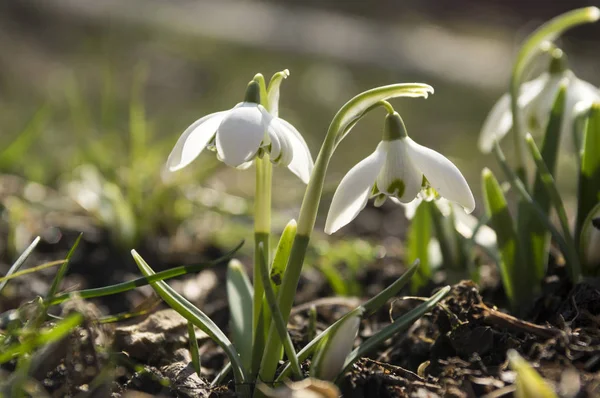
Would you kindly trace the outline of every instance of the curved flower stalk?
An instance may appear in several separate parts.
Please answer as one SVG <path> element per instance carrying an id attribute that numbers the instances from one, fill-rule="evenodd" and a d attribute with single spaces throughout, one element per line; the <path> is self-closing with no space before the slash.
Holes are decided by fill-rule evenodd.
<path id="1" fill-rule="evenodd" d="M 295 127 L 283 119 L 273 116 L 260 103 L 260 91 L 259 82 L 251 81 L 248 86 L 245 101 L 238 104 L 229 110 L 210 114 L 199 119 L 187 128 L 178 140 L 167 161 L 167 169 L 172 172 L 179 170 L 185 167 L 198 157 L 205 148 L 216 152 L 219 159 L 230 166 L 242 169 L 250 167 L 254 159 L 267 153 L 272 163 L 286 166 L 306 184 L 314 164 L 306 143 Z"/>
<path id="2" fill-rule="evenodd" d="M 369 197 L 375 197 L 375 204 L 380 205 L 389 197 L 404 203 L 412 202 L 422 190 L 431 186 L 444 197 L 463 206 L 467 213 L 471 213 L 475 207 L 474 197 L 464 177 L 455 165 L 445 157 L 437 152 L 416 143 L 407 134 L 403 121 L 396 111 L 386 116 L 383 140 L 379 144 L 375 152 L 353 167 L 342 180 L 334 195 L 325 226 L 325 233 L 332 234 L 353 220 L 366 205 Z"/>
<path id="3" fill-rule="evenodd" d="M 332 156 L 337 145 L 350 130 L 355 123 L 374 107 L 381 105 L 381 101 L 398 97 L 425 98 L 434 91 L 431 86 L 419 83 L 405 83 L 378 87 L 359 94 L 347 102 L 335 115 L 329 127 L 317 159 L 306 190 L 298 218 L 297 233 L 294 240 L 279 292 L 278 302 L 284 321 L 288 320 L 301 272 L 307 248 L 315 223 L 327 169 Z M 260 368 L 259 377 L 263 380 L 273 380 L 281 350 L 281 343 L 274 325 L 271 324 Z"/>
<path id="4" fill-rule="evenodd" d="M 542 74 L 536 78 L 521 85 L 517 102 L 519 111 L 524 115 L 517 120 L 522 124 L 518 130 L 523 136 L 528 131 L 535 132 L 544 130 L 548 122 L 554 101 L 562 85 L 566 85 L 566 95 L 564 113 L 562 120 L 561 131 L 561 137 L 573 137 L 573 126 L 577 115 L 590 107 L 592 103 L 600 101 L 600 90 L 591 84 L 576 77 L 574 73 L 566 67 L 566 62 L 561 50 L 555 49 L 548 71 Z M 479 139 L 479 147 L 482 152 L 487 153 L 492 152 L 494 141 L 500 141 L 513 126 L 513 118 L 511 110 L 511 101 L 509 93 L 505 93 L 495 104 L 484 122 Z"/>

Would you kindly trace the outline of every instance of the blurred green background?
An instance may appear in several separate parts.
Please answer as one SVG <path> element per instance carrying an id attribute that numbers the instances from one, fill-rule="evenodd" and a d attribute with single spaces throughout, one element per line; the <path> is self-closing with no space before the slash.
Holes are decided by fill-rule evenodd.
<path id="1" fill-rule="evenodd" d="M 268 76 L 287 67 L 292 74 L 282 85 L 280 115 L 295 125 L 304 135 L 315 158 L 332 116 L 352 96 L 371 87 L 399 82 L 425 82 L 437 90 L 428 100 L 394 100 L 413 140 L 446 154 L 463 171 L 475 194 L 481 214 L 480 174 L 483 166 L 497 167 L 493 158 L 478 153 L 476 142 L 481 124 L 492 105 L 507 87 L 512 60 L 521 40 L 544 21 L 568 9 L 593 4 L 589 1 L 409 1 L 312 1 L 80 0 L 0 1 L 0 170 L 62 191 L 109 224 L 116 223 L 133 241 L 148 228 L 162 228 L 173 234 L 177 225 L 199 209 L 186 205 L 196 181 L 211 190 L 200 201 L 234 215 L 249 212 L 251 205 L 243 200 L 253 193 L 253 170 L 242 172 L 224 169 L 207 153 L 191 167 L 163 182 L 160 169 L 182 130 L 202 115 L 231 107 L 242 99 L 247 81 L 258 71 Z M 322 213 L 326 211 L 333 190 L 347 169 L 373 151 L 379 140 L 383 113 L 366 117 L 340 146 L 331 165 Z M 577 76 L 599 85 L 599 27 L 580 27 L 560 41 Z M 276 225 L 282 226 L 289 218 L 296 217 L 304 186 L 285 170 L 277 169 L 275 191 Z M 374 209 L 362 213 L 354 229 L 360 233 L 402 235 L 401 210 L 389 208 L 396 216 L 384 217 Z M 570 190 L 574 167 L 567 156 L 560 166 L 561 183 Z M 112 214 L 102 214 L 101 200 L 110 202 Z M 172 229 L 162 224 L 166 217 L 174 219 Z M 141 220 L 145 225 L 127 225 L 128 220 Z M 510 141 L 504 145 L 510 156 Z M 220 224 L 205 226 L 217 230 Z"/>

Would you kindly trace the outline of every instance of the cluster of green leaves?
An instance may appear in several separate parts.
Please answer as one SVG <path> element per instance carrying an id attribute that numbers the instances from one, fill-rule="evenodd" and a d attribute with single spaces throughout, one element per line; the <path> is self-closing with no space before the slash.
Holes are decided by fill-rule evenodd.
<path id="1" fill-rule="evenodd" d="M 530 183 L 523 164 L 511 165 L 496 142 L 494 153 L 506 178 L 508 188 L 503 188 L 490 169 L 484 169 L 482 183 L 486 214 L 479 220 L 456 213 L 443 202 L 436 200 L 423 200 L 416 209 L 408 232 L 407 260 L 421 259 L 422 267 L 413 280 L 413 291 L 427 283 L 439 257 L 448 275 L 477 279 L 476 265 L 478 261 L 473 248 L 477 246 L 498 265 L 504 289 L 513 308 L 523 308 L 540 292 L 542 280 L 546 275 L 552 238 L 561 251 L 573 282 L 579 281 L 582 276 L 597 276 L 600 268 L 593 247 L 597 228 L 592 225 L 600 216 L 600 104 L 596 103 L 572 120 L 574 137 L 578 175 L 577 207 L 575 227 L 571 228 L 562 195 L 555 182 L 555 176 L 565 121 L 573 112 L 568 106 L 567 82 L 563 81 L 552 103 L 551 110 L 539 148 L 531 136 L 520 131 L 523 110 L 515 105 L 512 110 L 515 151 L 519 154 L 521 146 L 525 147 L 535 167 L 534 180 Z M 562 51 L 549 43 L 570 27 L 598 20 L 599 10 L 591 7 L 566 13 L 555 18 L 540 27 L 524 42 L 514 67 L 511 82 L 511 105 L 516 103 L 524 73 L 536 59 L 548 53 L 557 61 L 564 61 Z M 518 194 L 517 212 L 511 212 L 506 195 L 507 189 Z M 443 217 L 440 211 L 445 205 L 451 211 L 448 217 Z M 559 229 L 555 226 L 551 217 L 554 210 L 558 219 Z"/>
<path id="2" fill-rule="evenodd" d="M 567 85 L 563 81 L 554 99 L 540 149 L 530 134 L 524 136 L 525 146 L 535 166 L 533 185 L 529 183 L 525 169 L 511 166 L 496 142 L 494 153 L 508 182 L 510 189 L 518 195 L 517 212 L 511 215 L 505 194 L 494 174 L 488 169 L 483 170 L 483 190 L 489 224 L 497 234 L 500 270 L 506 294 L 515 308 L 527 303 L 540 292 L 541 282 L 546 274 L 550 248 L 550 238 L 554 239 L 565 259 L 571 279 L 575 284 L 584 276 L 597 275 L 598 264 L 591 264 L 584 254 L 586 250 L 586 241 L 594 214 L 598 213 L 600 198 L 600 147 L 598 138 L 600 134 L 600 104 L 595 104 L 574 121 L 574 129 L 578 170 L 579 188 L 577 198 L 576 228 L 571 229 L 563 198 L 555 182 L 555 174 L 559 155 L 562 130 L 567 115 Z M 521 52 L 514 71 L 526 70 L 528 64 L 533 61 L 547 41 L 552 40 L 569 27 L 596 19 L 597 9 L 593 9 L 595 19 L 585 19 L 586 11 L 590 14 L 590 9 L 584 9 L 576 19 L 577 12 L 568 13 L 558 17 L 538 29 L 522 46 L 530 52 Z M 554 225 L 550 215 L 555 210 L 560 228 Z M 562 57 L 562 51 L 553 48 L 552 57 Z M 518 131 L 513 131 L 517 143 L 524 138 Z M 513 121 L 516 125 L 520 110 L 513 114 Z M 511 95 L 516 96 L 519 92 L 517 84 Z M 512 81 L 521 81 L 519 73 Z"/>

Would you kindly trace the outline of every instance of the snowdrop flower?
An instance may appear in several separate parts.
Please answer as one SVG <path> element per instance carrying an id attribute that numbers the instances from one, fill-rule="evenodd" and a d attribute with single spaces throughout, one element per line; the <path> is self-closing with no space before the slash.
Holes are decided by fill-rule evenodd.
<path id="1" fill-rule="evenodd" d="M 578 114 L 589 107 L 591 103 L 600 101 L 600 90 L 591 84 L 577 78 L 574 73 L 566 68 L 566 62 L 562 53 L 552 58 L 548 72 L 543 73 L 535 79 L 522 84 L 517 103 L 524 115 L 523 120 L 527 125 L 520 130 L 524 133 L 528 131 L 527 127 L 535 131 L 545 129 L 548 122 L 554 101 L 562 85 L 566 85 L 565 113 L 562 121 L 561 132 L 563 137 L 572 137 L 574 119 Z M 510 105 L 510 94 L 506 93 L 495 104 L 484 122 L 479 139 L 479 147 L 482 152 L 489 153 L 492 149 L 495 141 L 500 141 L 512 127 L 513 120 Z"/>
<path id="2" fill-rule="evenodd" d="M 259 104 L 259 84 L 252 80 L 248 86 L 245 101 L 238 104 L 229 110 L 213 113 L 201 118 L 188 127 L 178 140 L 167 161 L 167 169 L 172 172 L 179 170 L 187 166 L 206 148 L 216 152 L 219 159 L 230 166 L 242 169 L 250 167 L 255 157 L 268 153 L 272 162 L 286 166 L 305 183 L 307 183 L 314 164 L 309 150 L 305 141 L 298 131 L 289 123 L 281 118 L 272 116 L 263 106 Z"/>
<path id="3" fill-rule="evenodd" d="M 385 125 L 383 141 L 379 143 L 375 152 L 354 166 L 341 181 L 334 195 L 325 226 L 325 232 L 331 234 L 352 221 L 365 206 L 370 196 L 375 196 L 375 206 L 381 205 L 387 197 L 395 198 L 403 203 L 411 202 L 421 190 L 430 185 L 442 196 L 461 205 L 469 214 L 475 207 L 475 202 L 471 191 L 464 177 L 455 165 L 441 154 L 418 144 L 408 137 L 402 120 L 398 112 L 387 114 Z"/>

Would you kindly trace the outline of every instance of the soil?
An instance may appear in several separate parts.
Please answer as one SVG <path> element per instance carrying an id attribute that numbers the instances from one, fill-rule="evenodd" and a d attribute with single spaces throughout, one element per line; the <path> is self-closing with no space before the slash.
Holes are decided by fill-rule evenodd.
<path id="1" fill-rule="evenodd" d="M 565 397 L 600 397 L 600 289 L 589 283 L 569 285 L 564 266 L 553 261 L 543 287 L 543 293 L 530 308 L 507 311 L 505 297 L 493 270 L 479 286 L 470 281 L 455 282 L 449 295 L 432 311 L 367 358 L 361 358 L 341 380 L 340 389 L 344 397 L 510 397 L 514 391 L 515 373 L 508 368 L 506 350 L 515 349 L 537 369 Z M 63 340 L 45 347 L 34 354 L 30 375 L 51 396 L 135 397 L 142 396 L 186 397 L 234 396 L 232 380 L 212 389 L 210 382 L 226 361 L 224 354 L 205 334 L 197 330 L 202 378 L 195 373 L 191 364 L 186 323 L 176 312 L 160 305 L 145 315 L 117 323 L 101 324 L 95 322 L 103 316 L 145 306 L 150 309 L 156 301 L 149 287 L 124 294 L 91 301 L 71 300 L 55 310 L 58 316 L 75 310 L 85 315 L 85 324 Z M 86 232 L 63 285 L 70 289 L 102 286 L 131 278 L 138 273 L 127 251 L 114 245 L 109 234 L 89 219 L 84 223 Z M 309 269 L 303 275 L 289 327 L 293 341 L 298 349 L 309 341 L 308 312 L 312 306 L 317 310 L 317 332 L 321 331 L 359 302 L 358 298 L 331 297 L 331 290 L 318 272 Z M 224 330 L 228 330 L 228 309 L 223 285 L 225 270 L 221 265 L 169 283 L 182 291 Z M 157 269 L 216 258 L 228 249 L 205 245 L 188 248 L 185 255 L 167 251 L 154 238 L 142 243 L 140 253 Z M 42 224 L 31 228 L 46 237 L 28 261 L 29 265 L 62 258 L 82 228 L 71 225 L 50 226 Z M 55 271 L 49 270 L 11 281 L 0 299 L 0 312 L 7 312 L 46 292 Z M 384 258 L 366 266 L 358 278 L 367 295 L 381 290 L 404 272 L 405 268 L 397 258 Z M 359 339 L 365 339 L 420 302 L 406 291 L 378 313 L 362 321 Z M 0 380 L 9 380 L 17 364 L 13 361 L 0 367 Z M 439 276 L 434 283 L 419 292 L 419 296 L 429 296 L 446 281 Z M 4 249 L 0 273 L 5 274 L 10 261 Z M 2 240 L 6 248 L 7 226 L 2 225 Z M 305 371 L 309 370 L 308 362 L 302 365 Z"/>

